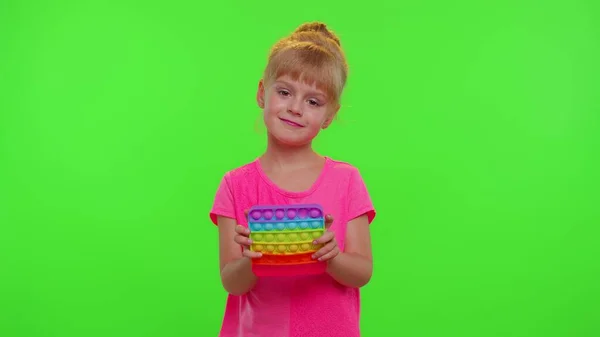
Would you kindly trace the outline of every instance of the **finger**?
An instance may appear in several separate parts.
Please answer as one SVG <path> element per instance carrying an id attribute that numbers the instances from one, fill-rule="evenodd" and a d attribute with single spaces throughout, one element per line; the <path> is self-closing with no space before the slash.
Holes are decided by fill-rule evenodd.
<path id="1" fill-rule="evenodd" d="M 235 242 L 243 246 L 249 247 L 252 243 L 252 240 L 244 236 L 240 235 L 236 235 L 234 239 Z"/>
<path id="2" fill-rule="evenodd" d="M 330 251 L 319 258 L 317 259 L 320 261 L 326 261 L 331 259 L 338 255 L 339 251 L 338 247 L 336 247 Z"/>
<path id="3" fill-rule="evenodd" d="M 258 252 L 255 252 L 248 249 L 246 249 L 242 252 L 243 256 L 253 259 L 255 258 L 259 258 L 262 257 L 262 253 Z"/>
<path id="4" fill-rule="evenodd" d="M 325 217 L 325 228 L 328 229 L 330 228 L 334 220 L 332 215 L 331 214 L 327 214 Z"/>
<path id="5" fill-rule="evenodd" d="M 337 247 L 337 243 L 334 241 L 332 241 L 323 246 L 323 247 L 313 254 L 313 258 L 316 259 L 320 258 L 320 257 L 325 255 Z"/>
<path id="6" fill-rule="evenodd" d="M 241 235 L 248 236 L 250 234 L 250 230 L 246 227 L 239 225 L 237 225 L 235 229 L 235 231 L 236 233 Z"/>
<path id="7" fill-rule="evenodd" d="M 313 241 L 313 244 L 321 244 L 326 243 L 334 239 L 335 235 L 334 233 L 328 230 L 326 230 L 323 234 L 323 235 Z"/>

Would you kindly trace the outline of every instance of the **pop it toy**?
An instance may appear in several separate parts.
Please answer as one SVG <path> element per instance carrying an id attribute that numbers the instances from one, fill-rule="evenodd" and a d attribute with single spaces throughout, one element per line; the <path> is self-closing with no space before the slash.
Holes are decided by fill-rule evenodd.
<path id="1" fill-rule="evenodd" d="M 298 204 L 300 205 L 276 206 L 253 206 L 248 213 L 248 226 L 251 232 L 250 237 L 253 242 L 250 248 L 253 251 L 262 253 L 262 258 L 253 259 L 253 269 L 257 275 L 282 275 L 314 273 L 323 271 L 322 263 L 312 258 L 312 254 L 322 247 L 321 243 L 314 246 L 313 241 L 324 234 L 324 214 L 321 206 L 314 204 Z M 314 265 L 313 267 L 309 266 L 301 267 L 303 265 Z"/>

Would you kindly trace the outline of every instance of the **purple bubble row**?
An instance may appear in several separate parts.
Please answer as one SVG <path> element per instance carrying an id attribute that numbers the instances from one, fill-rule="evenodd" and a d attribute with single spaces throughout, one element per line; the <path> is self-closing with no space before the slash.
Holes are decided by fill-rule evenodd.
<path id="1" fill-rule="evenodd" d="M 250 217 L 255 220 L 261 220 L 259 219 L 270 220 L 275 219 L 280 220 L 286 217 L 289 219 L 294 219 L 297 217 L 301 219 L 310 218 L 318 218 L 322 216 L 321 210 L 317 208 L 309 208 L 291 209 L 291 208 L 286 211 L 284 209 L 268 210 L 254 210 L 250 213 Z"/>

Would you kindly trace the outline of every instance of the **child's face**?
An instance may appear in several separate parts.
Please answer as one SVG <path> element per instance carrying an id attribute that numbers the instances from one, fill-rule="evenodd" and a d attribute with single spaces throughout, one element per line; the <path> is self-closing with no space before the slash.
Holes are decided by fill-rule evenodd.
<path id="1" fill-rule="evenodd" d="M 318 134 L 320 130 L 328 127 L 334 114 L 337 110 L 324 92 L 315 86 L 291 79 L 289 76 L 283 76 L 264 87 L 264 82 L 260 81 L 257 97 L 258 104 L 264 111 L 264 121 L 269 132 L 273 136 L 279 141 L 287 145 L 297 146 L 309 144 Z"/>

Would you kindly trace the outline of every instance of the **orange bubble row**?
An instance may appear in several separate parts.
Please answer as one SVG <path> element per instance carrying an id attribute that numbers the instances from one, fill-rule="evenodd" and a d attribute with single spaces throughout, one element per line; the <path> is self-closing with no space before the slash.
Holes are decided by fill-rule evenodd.
<path id="1" fill-rule="evenodd" d="M 287 265 L 300 264 L 313 263 L 318 262 L 312 258 L 312 252 L 308 253 L 291 255 L 270 255 L 266 254 L 261 257 L 257 259 L 253 259 L 253 263 L 259 265 Z"/>

